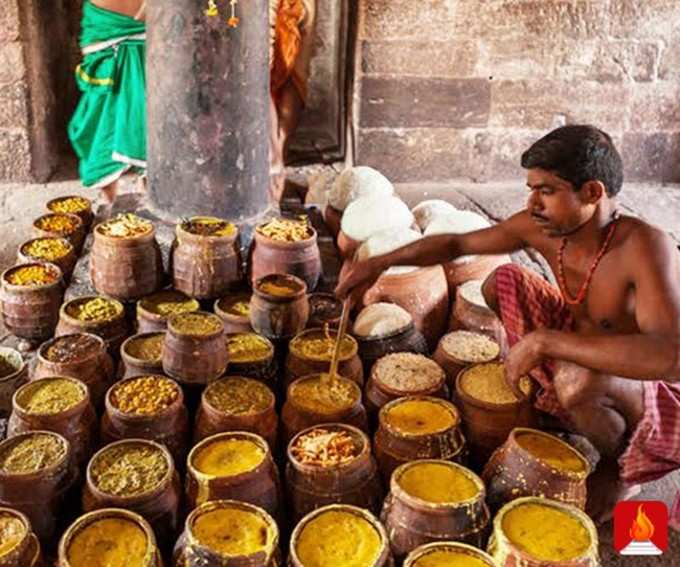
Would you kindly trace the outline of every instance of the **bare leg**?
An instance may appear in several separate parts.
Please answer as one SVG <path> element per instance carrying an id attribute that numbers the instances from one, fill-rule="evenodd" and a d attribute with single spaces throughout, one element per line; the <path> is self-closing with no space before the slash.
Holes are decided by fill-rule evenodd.
<path id="1" fill-rule="evenodd" d="M 114 182 L 106 186 L 101 189 L 102 193 L 107 204 L 112 205 L 114 202 L 117 194 L 118 186 L 118 181 L 114 181 Z"/>

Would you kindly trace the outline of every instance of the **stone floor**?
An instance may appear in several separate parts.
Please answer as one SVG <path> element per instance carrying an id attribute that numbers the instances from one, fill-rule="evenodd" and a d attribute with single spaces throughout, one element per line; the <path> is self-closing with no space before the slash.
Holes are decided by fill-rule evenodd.
<path id="1" fill-rule="evenodd" d="M 31 237 L 31 221 L 44 212 L 44 203 L 54 197 L 69 194 L 77 194 L 93 197 L 92 191 L 83 189 L 77 181 L 65 180 L 46 184 L 12 184 L 0 185 L 0 239 L 4 244 L 0 250 L 0 268 L 4 269 L 14 262 L 18 245 Z M 402 184 L 396 188 L 407 204 L 412 205 L 425 199 L 442 198 L 460 207 L 476 211 L 495 221 L 503 219 L 522 208 L 527 193 L 520 181 L 514 182 L 477 185 L 468 183 Z M 641 217 L 669 232 L 680 245 L 680 187 L 645 184 L 632 184 L 625 186 L 620 198 L 621 206 L 624 211 Z M 613 549 L 612 527 L 610 523 L 600 529 L 602 565 L 627 567 L 655 565 L 672 567 L 680 564 L 680 533 L 671 533 L 669 550 L 660 558 L 633 558 L 617 556 Z M 680 485 L 680 475 L 674 474 L 644 486 L 639 499 L 664 500 L 669 506 Z M 548 276 L 546 264 L 534 254 L 520 253 L 514 259 L 531 266 Z M 122 190 L 122 194 L 134 192 L 135 184 L 133 179 L 125 179 Z"/>

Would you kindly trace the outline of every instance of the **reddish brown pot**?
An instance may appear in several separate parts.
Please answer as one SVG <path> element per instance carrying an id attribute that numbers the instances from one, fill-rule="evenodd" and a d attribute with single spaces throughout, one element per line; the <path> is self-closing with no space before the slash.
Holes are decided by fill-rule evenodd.
<path id="1" fill-rule="evenodd" d="M 117 314 L 109 320 L 99 321 L 82 321 L 69 314 L 72 305 L 93 299 L 98 296 L 85 296 L 76 298 L 66 302 L 61 306 L 59 320 L 55 333 L 56 337 L 78 333 L 88 333 L 99 336 L 105 341 L 109 353 L 114 359 L 119 356 L 121 346 L 129 332 L 123 305 L 119 302 L 109 298 L 105 298 L 114 303 L 117 309 Z"/>
<path id="2" fill-rule="evenodd" d="M 214 435 L 203 440 L 192 449 L 187 460 L 186 492 L 187 506 L 190 510 L 208 501 L 233 499 L 260 507 L 275 518 L 281 518 L 281 489 L 278 471 L 272 457 L 271 451 L 265 439 L 256 434 L 244 432 L 229 432 Z M 212 476 L 199 471 L 194 464 L 197 455 L 209 445 L 233 439 L 246 440 L 258 445 L 264 452 L 264 460 L 253 469 L 240 474 L 228 476 Z"/>
<path id="3" fill-rule="evenodd" d="M 411 272 L 400 274 L 382 274 L 377 281 L 364 295 L 363 301 L 365 305 L 381 302 L 390 302 L 399 305 L 411 314 L 416 328 L 423 333 L 428 343 L 430 350 L 434 349 L 439 339 L 446 330 L 449 310 L 449 293 L 443 268 L 439 266 L 432 266 L 425 268 L 421 268 Z"/>
<path id="4" fill-rule="evenodd" d="M 482 481 L 471 471 L 457 464 L 439 460 L 421 460 L 401 465 L 393 474 L 390 485 L 390 493 L 385 501 L 381 517 L 389 534 L 392 552 L 397 560 L 402 560 L 411 552 L 421 545 L 434 542 L 459 541 L 480 547 L 486 539 L 489 520 L 489 511 L 485 503 L 485 490 Z M 468 500 L 450 503 L 435 503 L 415 497 L 402 488 L 399 481 L 401 476 L 411 467 L 426 463 L 441 464 L 458 469 L 477 485 L 478 489 L 477 495 Z"/>
<path id="5" fill-rule="evenodd" d="M 5 270 L 0 277 L 1 281 L 0 299 L 4 324 L 8 331 L 18 337 L 32 341 L 41 341 L 50 338 L 53 334 L 59 318 L 59 307 L 63 299 L 64 290 L 63 277 L 60 269 L 53 264 L 35 262 L 34 265 L 49 265 L 55 274 L 55 282 L 43 285 L 30 285 L 26 286 L 9 284 L 7 277 L 17 266 Z"/>
<path id="6" fill-rule="evenodd" d="M 71 381 L 83 390 L 83 398 L 80 402 L 64 411 L 50 414 L 38 414 L 28 412 L 19 402 L 29 389 L 35 388 L 35 381 L 21 387 L 15 394 L 13 398 L 13 411 L 8 423 L 7 430 L 8 437 L 31 431 L 50 431 L 60 434 L 69 441 L 74 461 L 79 468 L 85 465 L 94 449 L 97 431 L 96 415 L 91 404 L 87 385 L 74 378 L 45 378 L 41 381 L 49 381 L 57 379 Z"/>
<path id="7" fill-rule="evenodd" d="M 139 236 L 120 238 L 108 236 L 101 232 L 101 225 L 97 225 L 93 230 L 94 238 L 90 255 L 90 275 L 92 283 L 97 292 L 121 300 L 137 300 L 160 289 L 163 284 L 163 267 L 160 249 L 155 237 L 155 229 Z"/>
<path id="8" fill-rule="evenodd" d="M 202 395 L 201 402 L 196 417 L 194 432 L 194 444 L 217 433 L 239 431 L 251 432 L 259 435 L 265 439 L 273 451 L 276 447 L 278 424 L 278 418 L 275 408 L 275 396 L 266 385 L 259 384 L 268 394 L 270 398 L 264 410 L 245 413 L 230 413 L 216 406 L 211 403 L 211 389 L 219 388 L 221 382 L 238 380 L 247 384 L 251 383 L 252 387 L 257 387 L 258 381 L 240 376 L 230 376 L 214 382 L 205 388 Z"/>
<path id="9" fill-rule="evenodd" d="M 53 432 L 35 431 L 17 435 L 0 443 L 0 453 L 30 436 L 37 434 L 45 434 L 57 438 L 64 448 L 63 455 L 52 465 L 30 473 L 11 473 L 0 470 L 0 505 L 12 508 L 26 515 L 29 519 L 32 527 L 42 546 L 50 547 L 56 542 L 59 526 L 67 510 L 65 508 L 65 496 L 76 482 L 77 472 L 73 464 L 70 446 L 65 438 Z"/>
<path id="10" fill-rule="evenodd" d="M 412 322 L 405 327 L 387 335 L 371 337 L 364 337 L 355 335 L 359 348 L 359 354 L 363 364 L 365 375 L 370 375 L 371 370 L 375 362 L 385 355 L 400 352 L 410 352 L 427 355 L 428 351 L 427 343 L 423 335 L 417 330 Z"/>
<path id="11" fill-rule="evenodd" d="M 429 380 L 423 380 L 421 384 L 410 386 L 396 387 L 391 380 L 390 366 L 401 359 L 407 353 L 394 353 L 383 357 L 373 365 L 371 374 L 365 388 L 365 401 L 367 409 L 371 415 L 375 415 L 387 403 L 398 398 L 406 396 L 433 396 L 448 399 L 448 393 L 444 371 L 433 361 L 422 355 L 413 354 L 408 358 L 432 370 L 432 375 Z"/>
<path id="12" fill-rule="evenodd" d="M 112 400 L 113 392 L 118 385 L 129 381 L 135 378 L 128 378 L 119 382 L 108 390 L 105 400 L 105 412 L 102 416 L 101 425 L 101 441 L 102 445 L 125 439 L 141 439 L 152 440 L 162 444 L 167 447 L 175 462 L 180 464 L 184 462 L 189 448 L 189 425 L 188 414 L 184 401 L 184 392 L 177 384 L 178 393 L 177 397 L 168 408 L 153 414 L 140 414 L 123 412 L 115 406 Z M 166 376 L 157 376 L 168 380 Z"/>
<path id="13" fill-rule="evenodd" d="M 300 378 L 293 382 L 287 389 L 287 397 L 281 412 L 282 430 L 283 439 L 287 443 L 299 432 L 311 426 L 328 423 L 342 423 L 355 426 L 364 432 L 368 432 L 367 414 L 361 400 L 361 391 L 356 383 L 339 376 L 335 379 L 343 384 L 352 394 L 347 404 L 332 408 L 319 406 L 316 400 L 311 399 L 307 394 L 299 395 L 295 391 L 300 391 L 301 385 L 319 380 L 319 375 L 313 375 Z"/>
<path id="14" fill-rule="evenodd" d="M 87 333 L 64 335 L 43 343 L 38 350 L 37 363 L 31 380 L 54 376 L 64 376 L 76 378 L 85 383 L 88 387 L 93 405 L 99 409 L 103 407 L 105 393 L 114 382 L 114 371 L 113 362 L 107 351 L 105 341 L 100 337 Z M 70 349 L 63 349 L 64 357 L 59 361 L 50 360 L 49 355 L 51 347 L 62 344 L 66 341 L 84 339 L 94 346 L 81 356 L 70 356 Z"/>
<path id="15" fill-rule="evenodd" d="M 0 567 L 42 567 L 43 563 L 40 544 L 34 532 L 27 516 L 16 510 L 9 508 L 0 508 L 0 516 L 6 518 L 10 517 L 17 520 L 23 524 L 23 535 L 20 536 L 20 540 L 12 547 L 4 551 L 0 558 Z"/>
<path id="16" fill-rule="evenodd" d="M 324 207 L 323 217 L 326 224 L 334 239 L 338 237 L 341 230 L 341 220 L 344 212 L 337 209 L 328 204 Z"/>
<path id="17" fill-rule="evenodd" d="M 135 439 L 121 441 L 106 446 L 94 455 L 87 468 L 85 485 L 82 494 L 82 505 L 85 512 L 111 508 L 123 509 L 140 515 L 149 523 L 161 547 L 168 548 L 172 546 L 180 526 L 179 505 L 181 494 L 181 486 L 178 474 L 175 468 L 172 456 L 165 446 L 148 440 Z M 127 444 L 139 444 L 153 447 L 162 451 L 167 461 L 168 468 L 167 473 L 157 486 L 145 493 L 128 496 L 124 496 L 103 492 L 95 483 L 92 476 L 92 467 L 98 457 L 112 447 L 116 447 Z"/>
<path id="18" fill-rule="evenodd" d="M 456 379 L 455 402 L 461 413 L 463 421 L 465 437 L 471 453 L 479 463 L 483 464 L 499 446 L 505 442 L 512 429 L 516 427 L 533 427 L 537 422 L 537 417 L 530 400 L 505 403 L 491 403 L 471 397 L 461 387 L 461 378 L 472 366 L 461 371 Z"/>
<path id="19" fill-rule="evenodd" d="M 394 567 L 394 561 L 390 550 L 389 539 L 384 526 L 379 522 L 375 516 L 368 511 L 361 508 L 349 505 L 339 504 L 334 504 L 317 509 L 310 513 L 301 520 L 295 528 L 291 537 L 290 550 L 290 554 L 288 558 L 288 567 L 306 567 L 307 564 L 303 563 L 300 558 L 297 551 L 297 543 L 301 535 L 307 524 L 319 516 L 328 512 L 336 512 L 349 513 L 355 515 L 371 524 L 379 536 L 381 545 L 379 554 L 375 562 L 364 567 Z"/>
<path id="20" fill-rule="evenodd" d="M 256 379 L 276 391 L 278 380 L 277 364 L 275 354 L 275 348 L 271 341 L 262 335 L 257 336 L 268 344 L 269 349 L 266 355 L 259 357 L 253 357 L 249 358 L 236 355 L 230 351 L 229 357 L 228 374 L 234 376 L 241 376 Z M 227 343 L 233 337 L 243 333 L 227 333 Z"/>
<path id="21" fill-rule="evenodd" d="M 349 236 L 341 230 L 338 233 L 336 243 L 341 256 L 344 260 L 350 260 L 354 258 L 356 253 L 362 242 L 349 237 Z"/>
<path id="22" fill-rule="evenodd" d="M 433 360 L 439 364 L 445 372 L 447 377 L 447 385 L 452 392 L 455 388 L 455 382 L 456 378 L 461 371 L 473 364 L 492 362 L 497 360 L 500 353 L 500 346 L 498 346 L 498 351 L 495 356 L 491 356 L 476 360 L 467 360 L 463 357 L 459 355 L 457 356 L 451 353 L 451 349 L 447 347 L 447 342 L 454 340 L 458 337 L 464 337 L 466 336 L 454 331 L 442 337 L 433 356 Z M 486 335 L 481 335 L 483 338 L 493 340 Z M 480 336 L 479 332 L 474 334 Z M 498 345 L 496 341 L 493 342 Z"/>
<path id="23" fill-rule="evenodd" d="M 295 457 L 292 450 L 298 438 L 320 426 L 316 426 L 300 431 L 289 443 L 287 452 L 288 460 L 286 467 L 286 486 L 289 512 L 295 524 L 313 510 L 331 504 L 348 504 L 368 509 L 374 513 L 379 512 L 384 494 L 378 475 L 375 461 L 371 453 L 371 446 L 368 436 L 362 431 L 352 426 L 341 424 L 328 424 L 321 427 L 329 431 L 343 431 L 351 435 L 359 454 L 348 463 L 327 467 L 304 464 Z"/>
<path id="24" fill-rule="evenodd" d="M 142 567 L 162 567 L 163 563 L 160 552 L 156 544 L 156 539 L 153 531 L 150 525 L 139 515 L 126 510 L 110 508 L 98 510 L 85 514 L 77 519 L 68 529 L 63 535 L 59 544 L 57 567 L 73 567 L 68 559 L 70 545 L 76 535 L 83 529 L 94 522 L 111 518 L 130 521 L 139 526 L 146 536 L 148 544 L 144 556 Z"/>
<path id="25" fill-rule="evenodd" d="M 306 330 L 299 334 L 290 341 L 286 362 L 285 383 L 286 388 L 295 380 L 303 376 L 328 372 L 330 367 L 330 357 L 312 357 L 304 353 L 300 345 L 304 340 L 309 339 L 323 338 L 325 334 L 324 330 L 320 328 Z M 364 381 L 363 367 L 358 355 L 358 344 L 354 338 L 346 334 L 344 339 L 351 342 L 351 350 L 339 358 L 338 373 L 342 376 L 351 380 L 362 386 Z M 328 334 L 336 343 L 337 331 L 329 329 Z"/>
<path id="26" fill-rule="evenodd" d="M 121 356 L 121 362 L 119 366 L 119 373 L 120 378 L 126 378 L 143 375 L 157 375 L 163 373 L 162 361 L 160 356 L 157 360 L 147 360 L 133 356 L 129 351 L 130 345 L 136 341 L 160 335 L 165 336 L 165 332 L 153 332 L 137 334 L 126 339 L 121 346 L 120 354 Z"/>
<path id="27" fill-rule="evenodd" d="M 7 347 L 0 347 L 0 356 L 5 362 L 13 367 L 14 371 L 7 374 L 0 379 L 0 417 L 8 417 L 12 410 L 12 399 L 17 389 L 27 382 L 28 378 L 28 366 L 21 355 L 17 350 Z"/>
<path id="28" fill-rule="evenodd" d="M 418 567 L 422 565 L 427 565 L 429 555 L 439 552 L 446 554 L 456 555 L 470 557 L 472 561 L 477 561 L 473 564 L 478 567 L 498 567 L 493 558 L 483 551 L 471 545 L 455 542 L 441 542 L 427 544 L 420 546 L 410 553 L 405 560 L 404 567 Z M 456 563 L 451 563 L 452 567 L 455 567 Z"/>
<path id="29" fill-rule="evenodd" d="M 321 258 L 317 240 L 317 232 L 310 226 L 311 237 L 301 241 L 290 242 L 284 241 L 277 241 L 267 237 L 255 229 L 250 261 L 250 276 L 251 284 L 255 287 L 258 280 L 270 274 L 287 274 L 298 277 L 305 282 L 309 290 L 314 290 L 321 274 Z"/>
<path id="30" fill-rule="evenodd" d="M 473 302 L 465 296 L 464 285 L 458 287 L 457 289 L 449 326 L 450 330 L 456 330 L 463 329 L 487 335 L 497 341 L 500 341 L 503 331 L 502 323 L 496 315 L 488 306 Z M 476 279 L 469 282 L 465 282 L 469 285 Z"/>
<path id="31" fill-rule="evenodd" d="M 87 207 L 81 210 L 68 214 L 73 214 L 77 216 L 82 220 L 84 231 L 87 232 L 94 219 L 94 214 L 92 210 L 92 201 L 82 196 L 68 195 L 53 199 L 47 202 L 46 207 L 48 211 L 55 213 L 59 213 L 59 203 L 69 199 L 76 198 L 87 202 Z"/>
<path id="32" fill-rule="evenodd" d="M 65 255 L 50 262 L 60 268 L 65 282 L 71 281 L 70 280 L 78 258 L 73 246 L 66 238 L 58 238 L 69 250 Z M 43 262 L 49 260 L 32 255 L 27 252 L 27 248 L 34 242 L 42 239 L 32 239 L 25 242 L 20 245 L 17 254 L 17 261 L 22 264 L 26 263 Z"/>
<path id="33" fill-rule="evenodd" d="M 310 315 L 307 324 L 307 328 L 322 328 L 326 325 L 335 328 L 339 327 L 343 305 L 341 300 L 331 293 L 319 292 L 309 294 L 308 299 L 310 307 Z M 348 327 L 351 328 L 351 321 Z"/>
<path id="34" fill-rule="evenodd" d="M 464 464 L 466 457 L 466 450 L 465 439 L 460 430 L 460 419 L 459 414 L 455 406 L 446 400 L 425 396 L 400 398 L 389 403 L 382 408 L 379 415 L 379 426 L 374 439 L 374 450 L 379 469 L 385 484 L 389 484 L 392 473 L 402 464 L 421 459 L 440 459 Z M 387 418 L 390 411 L 403 404 L 413 402 L 437 404 L 448 411 L 452 417 L 452 424 L 445 428 L 424 433 L 402 430 L 391 423 Z"/>
<path id="35" fill-rule="evenodd" d="M 238 229 L 234 226 L 234 234 L 226 236 L 198 235 L 185 230 L 180 222 L 176 227 L 176 238 L 171 251 L 171 259 L 173 287 L 191 297 L 202 299 L 218 298 L 239 286 L 243 277 L 240 252 L 240 239 Z"/>
<path id="36" fill-rule="evenodd" d="M 451 293 L 454 293 L 457 286 L 471 280 L 485 280 L 494 270 L 503 265 L 512 262 L 508 255 L 480 255 L 464 261 L 454 260 L 443 265 Z"/>
<path id="37" fill-rule="evenodd" d="M 250 304 L 251 294 L 239 294 L 226 296 L 216 301 L 214 305 L 214 311 L 222 320 L 224 324 L 226 333 L 252 332 L 253 329 L 248 315 L 238 314 L 230 311 L 230 306 L 235 303 L 243 301 Z"/>
<path id="38" fill-rule="evenodd" d="M 228 354 L 224 330 L 221 320 L 212 313 L 196 312 L 209 317 L 219 323 L 219 329 L 213 332 L 197 335 L 192 335 L 185 333 L 175 327 L 178 315 L 170 318 L 163 348 L 162 360 L 164 373 L 176 379 L 181 383 L 191 385 L 203 385 L 224 375 L 228 361 Z"/>
<path id="39" fill-rule="evenodd" d="M 558 438 L 547 433 L 527 428 L 514 428 L 504 444 L 496 450 L 485 466 L 482 477 L 486 484 L 488 493 L 487 501 L 492 509 L 497 509 L 510 501 L 523 496 L 539 496 L 561 501 L 585 510 L 586 498 L 586 479 L 591 471 L 589 461 L 575 449 Z M 527 434 L 543 437 L 562 448 L 581 463 L 583 469 L 578 471 L 555 467 L 538 458 L 521 445 L 518 439 Z"/>
<path id="40" fill-rule="evenodd" d="M 279 531 L 276 522 L 265 510 L 247 503 L 233 500 L 220 500 L 222 501 L 207 502 L 193 510 L 188 516 L 185 529 L 177 542 L 173 555 L 173 567 L 179 567 L 280 567 L 281 563 L 281 553 L 279 547 Z M 201 544 L 194 534 L 193 529 L 197 519 L 202 515 L 227 508 L 234 508 L 256 514 L 269 526 L 268 533 L 273 534 L 265 551 L 246 556 L 228 556 L 218 551 Z M 228 539 L 231 534 L 225 533 L 223 538 Z"/>
<path id="41" fill-rule="evenodd" d="M 307 295 L 307 286 L 304 281 L 293 276 L 280 274 L 272 274 L 261 279 L 256 282 L 250 304 L 250 320 L 252 329 L 270 339 L 288 339 L 296 335 L 305 328 L 309 315 L 309 305 Z M 269 282 L 280 283 L 296 289 L 294 294 L 287 296 L 275 295 L 262 291 L 261 286 Z"/>
<path id="42" fill-rule="evenodd" d="M 166 315 L 155 312 L 148 303 L 149 297 L 145 297 L 138 301 L 136 307 L 137 333 L 160 332 L 166 330 L 168 320 L 171 315 Z M 187 296 L 183 293 L 175 290 L 163 290 L 151 296 L 162 295 L 176 297 L 178 300 L 190 302 L 192 305 L 185 310 L 188 312 L 200 311 L 200 302 Z"/>
<path id="43" fill-rule="evenodd" d="M 573 506 L 545 498 L 529 497 L 514 499 L 503 507 L 493 519 L 493 531 L 487 551 L 494 559 L 497 565 L 501 567 L 597 567 L 601 565 L 598 553 L 598 532 L 591 519 L 581 510 Z M 503 525 L 506 514 L 525 505 L 540 505 L 555 508 L 576 518 L 590 535 L 590 546 L 580 557 L 559 562 L 540 560 L 533 557 L 513 543 L 504 532 Z"/>
<path id="44" fill-rule="evenodd" d="M 82 220 L 78 215 L 66 213 L 50 213 L 37 218 L 33 223 L 33 235 L 36 237 L 61 237 L 67 239 L 74 247 L 76 254 L 80 254 L 86 235 L 86 231 Z M 73 230 L 67 231 L 54 231 L 43 229 L 38 226 L 41 221 L 51 217 L 66 217 L 72 221 L 74 226 Z"/>

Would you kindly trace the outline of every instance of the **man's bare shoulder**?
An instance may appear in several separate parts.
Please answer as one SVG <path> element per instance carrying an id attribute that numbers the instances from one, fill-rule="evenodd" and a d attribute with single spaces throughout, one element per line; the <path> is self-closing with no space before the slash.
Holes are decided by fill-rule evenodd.
<path id="1" fill-rule="evenodd" d="M 639 218 L 623 215 L 620 219 L 622 237 L 620 242 L 621 250 L 634 265 L 639 267 L 653 265 L 661 267 L 665 267 L 671 260 L 675 261 L 678 254 L 677 244 L 667 232 Z"/>

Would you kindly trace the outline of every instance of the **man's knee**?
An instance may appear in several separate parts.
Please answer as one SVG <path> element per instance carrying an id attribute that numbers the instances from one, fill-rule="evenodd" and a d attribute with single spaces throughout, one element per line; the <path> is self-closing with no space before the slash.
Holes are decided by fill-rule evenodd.
<path id="1" fill-rule="evenodd" d="M 485 280 L 482 285 L 482 294 L 488 307 L 500 316 L 500 308 L 498 298 L 496 276 L 497 270 L 494 270 Z"/>
<path id="2" fill-rule="evenodd" d="M 563 408 L 568 411 L 573 410 L 581 406 L 595 404 L 600 397 L 601 392 L 598 386 L 597 373 L 593 371 L 575 364 L 562 362 L 557 362 L 553 382 L 558 400 Z"/>

